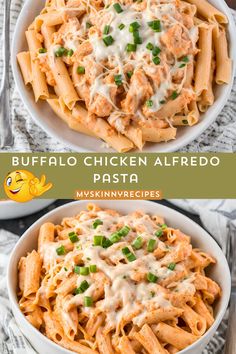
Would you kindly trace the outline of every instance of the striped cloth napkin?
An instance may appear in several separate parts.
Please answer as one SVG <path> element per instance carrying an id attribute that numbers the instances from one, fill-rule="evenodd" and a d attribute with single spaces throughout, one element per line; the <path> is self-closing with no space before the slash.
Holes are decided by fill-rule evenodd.
<path id="1" fill-rule="evenodd" d="M 42 151 L 47 152 L 66 152 L 70 151 L 64 144 L 57 141 L 53 138 L 49 136 L 38 126 L 32 120 L 25 108 L 16 90 L 13 78 L 11 72 L 11 78 L 10 82 L 11 88 L 11 103 L 12 123 L 15 140 L 14 146 L 11 148 L 6 148 L 5 151 L 12 151 L 29 152 L 31 151 L 38 152 Z M 236 152 L 236 81 L 236 79 L 234 85 L 229 101 L 221 113 L 212 125 L 194 141 L 190 144 L 182 149 L 181 151 L 202 152 Z M 15 24 L 23 4 L 25 0 L 12 0 L 11 13 L 11 37 L 14 30 Z M 0 0 L 0 32 L 3 23 L 2 18 L 3 0 Z M 2 61 L 0 60 L 0 76 L 1 78 Z M 236 11 L 232 11 L 236 23 Z M 1 59 L 1 50 L 2 46 L 0 46 L 0 57 Z"/>
<path id="2" fill-rule="evenodd" d="M 22 334 L 13 317 L 10 309 L 10 305 L 6 288 L 6 272 L 9 255 L 14 246 L 18 240 L 18 236 L 3 230 L 0 230 L 0 354 L 37 354 L 26 339 Z M 221 246 L 224 252 L 225 240 L 229 237 L 231 232 L 235 232 L 236 228 L 236 200 L 231 200 L 171 200 L 172 203 L 185 210 L 199 215 L 204 226 L 214 237 Z M 225 317 L 215 335 L 202 354 L 222 354 L 223 352 L 227 327 L 227 320 L 228 314 L 226 313 Z"/>

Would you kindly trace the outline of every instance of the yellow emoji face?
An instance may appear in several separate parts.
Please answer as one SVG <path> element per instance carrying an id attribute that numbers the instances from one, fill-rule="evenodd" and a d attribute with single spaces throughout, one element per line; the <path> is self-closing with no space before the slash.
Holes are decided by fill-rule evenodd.
<path id="1" fill-rule="evenodd" d="M 43 175 L 40 180 L 36 177 L 30 172 L 25 170 L 19 170 L 8 174 L 4 181 L 4 188 L 5 192 L 9 199 L 18 202 L 22 202 L 22 203 L 30 201 L 35 197 L 39 197 L 40 196 L 47 191 L 52 187 L 51 183 L 45 185 L 46 177 Z"/>
<path id="2" fill-rule="evenodd" d="M 21 170 L 10 173 L 6 176 L 4 183 L 4 188 L 5 192 L 9 198 L 17 202 L 26 202 L 31 200 L 35 197 L 30 193 L 30 181 L 34 178 L 33 174 L 27 171 Z"/>

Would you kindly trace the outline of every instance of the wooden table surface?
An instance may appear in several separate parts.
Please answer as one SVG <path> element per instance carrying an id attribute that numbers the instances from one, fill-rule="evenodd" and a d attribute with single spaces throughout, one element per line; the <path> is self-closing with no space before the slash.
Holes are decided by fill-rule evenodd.
<path id="1" fill-rule="evenodd" d="M 236 9 L 236 0 L 226 0 L 227 3 L 231 8 Z"/>

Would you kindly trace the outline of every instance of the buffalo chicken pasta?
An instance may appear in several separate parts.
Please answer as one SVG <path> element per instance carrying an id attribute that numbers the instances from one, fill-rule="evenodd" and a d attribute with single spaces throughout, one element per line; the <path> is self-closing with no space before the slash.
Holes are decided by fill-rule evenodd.
<path id="1" fill-rule="evenodd" d="M 165 354 L 178 352 L 195 342 L 210 328 L 214 321 L 213 304 L 221 294 L 220 286 L 205 274 L 205 268 L 216 262 L 208 253 L 192 247 L 190 236 L 168 226 L 162 218 L 155 215 L 151 216 L 139 211 L 126 215 L 121 215 L 113 210 L 103 210 L 93 204 L 88 204 L 88 211 L 82 211 L 75 217 L 65 218 L 59 226 L 48 222 L 41 226 L 38 239 L 38 248 L 20 259 L 19 266 L 19 306 L 28 321 L 50 339 L 61 346 L 79 354 L 136 354 Z"/>
<path id="2" fill-rule="evenodd" d="M 125 152 L 134 148 L 142 149 L 145 142 L 160 142 L 175 139 L 178 126 L 191 126 L 199 122 L 200 112 L 205 112 L 214 102 L 214 85 L 229 83 L 231 79 L 231 60 L 229 59 L 226 33 L 227 17 L 205 0 L 123 0 L 119 2 L 115 0 L 47 0 L 43 10 L 35 19 L 26 32 L 28 51 L 17 54 L 25 84 L 32 86 L 36 102 L 40 99 L 46 100 L 56 114 L 68 124 L 70 128 L 85 134 L 98 137 L 119 152 Z"/>

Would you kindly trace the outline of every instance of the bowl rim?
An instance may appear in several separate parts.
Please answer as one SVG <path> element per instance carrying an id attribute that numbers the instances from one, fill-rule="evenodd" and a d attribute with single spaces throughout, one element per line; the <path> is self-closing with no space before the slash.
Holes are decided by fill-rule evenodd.
<path id="1" fill-rule="evenodd" d="M 166 143 L 160 148 L 159 143 L 150 143 L 153 149 L 149 150 L 144 147 L 142 152 L 146 153 L 165 152 L 174 152 L 184 147 L 192 142 L 200 136 L 216 119 L 226 104 L 230 96 L 232 90 L 236 68 L 236 43 L 234 40 L 234 34 L 236 31 L 236 26 L 232 15 L 230 9 L 224 0 L 220 0 L 221 5 L 229 21 L 228 26 L 228 33 L 230 40 L 230 56 L 233 62 L 232 76 L 229 84 L 225 85 L 224 90 L 221 94 L 218 103 L 214 102 L 213 107 L 215 106 L 214 111 L 198 124 L 196 130 L 181 137 L 177 137 L 176 139 Z M 14 53 L 11 57 L 11 63 L 15 85 L 22 101 L 26 109 L 30 116 L 37 125 L 38 126 L 51 137 L 53 137 L 65 145 L 65 149 L 68 147 L 74 151 L 79 152 L 106 152 L 98 148 L 88 148 L 80 146 L 63 136 L 41 119 L 38 119 L 34 106 L 32 107 L 25 93 L 27 89 L 24 84 L 18 66 L 15 53 L 17 54 L 14 48 L 17 48 L 18 36 L 22 27 L 26 21 L 27 10 L 34 1 L 32 0 L 26 0 L 22 8 L 17 20 L 13 36 L 11 51 L 12 55 Z M 116 152 L 113 149 L 109 148 L 107 152 L 112 152 Z M 80 137 L 80 134 L 84 139 L 84 134 L 83 134 L 76 132 Z M 219 2 L 219 0 L 209 0 L 212 2 Z M 131 152 L 138 152 L 135 150 Z"/>
<path id="2" fill-rule="evenodd" d="M 17 243 L 11 253 L 7 268 L 7 288 L 11 306 L 13 309 L 13 313 L 17 312 L 30 334 L 31 330 L 40 339 L 47 342 L 47 344 L 53 348 L 61 350 L 65 353 L 70 354 L 75 353 L 62 347 L 51 340 L 30 324 L 20 310 L 17 300 L 16 292 L 12 285 L 12 264 L 14 259 L 17 258 L 18 248 L 26 239 L 30 237 L 33 229 L 39 227 L 44 222 L 48 220 L 51 216 L 55 216 L 63 210 L 70 209 L 74 206 L 86 205 L 88 203 L 96 203 L 102 207 L 105 207 L 106 203 L 112 201 L 104 200 L 103 201 L 91 200 L 87 201 L 83 200 L 78 201 L 74 201 L 63 205 L 51 211 L 40 218 L 27 229 Z M 228 306 L 231 290 L 231 277 L 229 267 L 225 257 L 220 247 L 211 235 L 194 221 L 178 211 L 172 208 L 156 203 L 153 201 L 142 201 L 139 203 L 145 206 L 155 205 L 159 210 L 158 212 L 162 211 L 166 215 L 170 213 L 184 222 L 185 221 L 204 236 L 210 244 L 214 244 L 214 246 L 221 255 L 220 263 L 224 269 L 224 276 L 226 289 L 222 297 L 223 301 L 219 308 L 218 313 L 213 324 L 204 334 L 204 335 L 191 345 L 179 352 L 180 354 L 191 353 L 191 351 L 197 349 L 201 342 L 203 342 L 206 337 L 211 338 L 221 322 Z M 114 209 L 118 207 L 122 210 L 122 201 L 115 201 Z M 129 200 L 125 202 L 131 205 L 135 202 Z"/>

